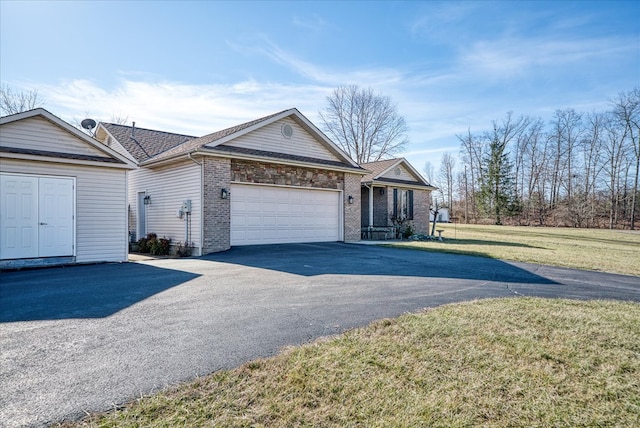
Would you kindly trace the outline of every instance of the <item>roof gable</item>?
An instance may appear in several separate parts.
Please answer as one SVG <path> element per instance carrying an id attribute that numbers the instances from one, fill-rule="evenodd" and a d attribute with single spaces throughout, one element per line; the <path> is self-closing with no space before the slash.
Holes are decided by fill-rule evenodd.
<path id="1" fill-rule="evenodd" d="M 133 167 L 130 161 L 120 154 L 103 145 L 98 141 L 42 108 L 28 111 L 0 118 L 0 125 L 2 129 L 0 143 L 0 150 L 4 153 L 10 153 L 15 157 L 42 157 L 115 164 L 128 167 Z"/>
<path id="2" fill-rule="evenodd" d="M 386 160 L 361 164 L 361 167 L 371 172 L 362 178 L 362 183 L 381 182 L 385 182 L 401 184 L 403 183 L 424 186 L 432 188 L 432 187 L 405 158 L 395 158 Z"/>
<path id="3" fill-rule="evenodd" d="M 309 158 L 344 162 L 344 159 L 334 153 L 320 140 L 314 135 L 309 132 L 290 117 L 286 117 L 249 132 L 238 137 L 213 147 L 230 147 L 266 151 L 288 155 L 304 156 Z"/>
<path id="4" fill-rule="evenodd" d="M 166 160 L 189 153 L 202 152 L 233 154 L 277 159 L 296 160 L 303 162 L 346 167 L 360 170 L 361 168 L 330 140 L 306 118 L 297 109 L 293 108 L 200 137 L 189 141 L 166 151 L 148 160 L 145 164 L 150 164 Z M 281 140 L 281 127 L 286 124 L 292 127 L 293 133 L 289 142 L 283 134 Z M 297 134 L 303 138 L 305 144 L 300 144 L 301 140 L 293 138 Z M 264 137 L 269 137 L 270 143 L 266 144 Z"/>

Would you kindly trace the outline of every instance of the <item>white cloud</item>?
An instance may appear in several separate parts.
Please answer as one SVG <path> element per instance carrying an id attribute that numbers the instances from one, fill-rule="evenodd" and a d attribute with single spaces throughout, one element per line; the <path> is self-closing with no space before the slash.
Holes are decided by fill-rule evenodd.
<path id="1" fill-rule="evenodd" d="M 293 17 L 292 21 L 294 26 L 301 28 L 308 31 L 319 32 L 325 28 L 329 25 L 322 17 L 316 14 L 312 14 L 311 16 L 303 17 L 297 15 Z"/>
<path id="2" fill-rule="evenodd" d="M 507 78 L 519 77 L 536 73 L 535 68 L 553 69 L 554 74 L 559 72 L 568 67 L 577 67 L 610 66 L 617 63 L 616 59 L 626 55 L 634 55 L 634 49 L 632 41 L 619 38 L 601 39 L 562 40 L 538 38 L 523 39 L 513 38 L 503 38 L 498 40 L 488 41 L 478 41 L 463 49 L 459 59 L 459 71 L 464 74 L 472 73 L 479 77 L 493 80 Z"/>
<path id="3" fill-rule="evenodd" d="M 122 80 L 118 86 L 109 90 L 99 87 L 96 83 L 85 80 L 64 81 L 58 85 L 43 85 L 39 89 L 48 106 L 52 106 L 52 112 L 73 123 L 89 114 L 98 120 L 110 121 L 113 116 L 128 117 L 129 121 L 136 121 L 137 126 L 193 135 L 202 135 L 292 107 L 296 107 L 311 119 L 316 115 L 319 103 L 323 102 L 328 88 L 311 85 L 290 85 L 244 81 L 228 85 L 196 85 L 177 82 L 153 82 L 130 80 Z"/>

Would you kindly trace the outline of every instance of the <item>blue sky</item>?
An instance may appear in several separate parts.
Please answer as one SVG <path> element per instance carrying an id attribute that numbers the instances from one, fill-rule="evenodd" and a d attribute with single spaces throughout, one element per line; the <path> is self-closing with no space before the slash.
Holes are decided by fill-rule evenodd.
<path id="1" fill-rule="evenodd" d="M 0 0 L 0 80 L 17 90 L 37 89 L 49 111 L 74 124 L 86 117 L 108 121 L 116 116 L 135 121 L 138 127 L 201 135 L 295 106 L 319 126 L 318 112 L 326 105 L 326 98 L 337 85 L 357 84 L 391 97 L 408 123 L 410 142 L 404 155 L 420 172 L 427 161 L 437 167 L 443 152 L 459 153 L 458 134 L 483 131 L 510 112 L 549 119 L 556 109 L 571 107 L 583 112 L 608 109 L 608 99 L 640 85 L 640 2 L 563 2 L 170 2 L 98 1 L 44 2 Z"/>

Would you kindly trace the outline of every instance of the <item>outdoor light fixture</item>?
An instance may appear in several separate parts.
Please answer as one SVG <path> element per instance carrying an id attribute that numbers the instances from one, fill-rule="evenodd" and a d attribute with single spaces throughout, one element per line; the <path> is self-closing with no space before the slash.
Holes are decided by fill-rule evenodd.
<path id="1" fill-rule="evenodd" d="M 379 190 L 380 195 L 384 195 L 385 191 L 384 192 L 384 188 L 380 188 L 380 192 Z"/>
<path id="2" fill-rule="evenodd" d="M 151 203 L 151 199 L 149 195 L 147 195 L 143 198 L 144 204 L 145 205 L 150 205 Z"/>
<path id="3" fill-rule="evenodd" d="M 227 199 L 229 195 L 229 193 L 227 189 L 223 188 L 221 190 L 221 199 Z"/>
<path id="4" fill-rule="evenodd" d="M 348 202 L 349 204 L 353 204 L 354 200 L 353 196 L 349 195 L 348 198 Z"/>

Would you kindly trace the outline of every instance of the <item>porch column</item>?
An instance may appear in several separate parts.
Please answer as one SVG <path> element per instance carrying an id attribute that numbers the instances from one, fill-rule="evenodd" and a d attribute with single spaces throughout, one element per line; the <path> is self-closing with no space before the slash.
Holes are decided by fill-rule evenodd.
<path id="1" fill-rule="evenodd" d="M 373 201 L 374 194 L 373 187 L 373 183 L 369 188 L 369 195 L 368 199 L 369 207 L 369 213 L 368 211 L 369 217 L 369 228 L 372 228 L 374 224 L 373 215 L 374 204 Z"/>

